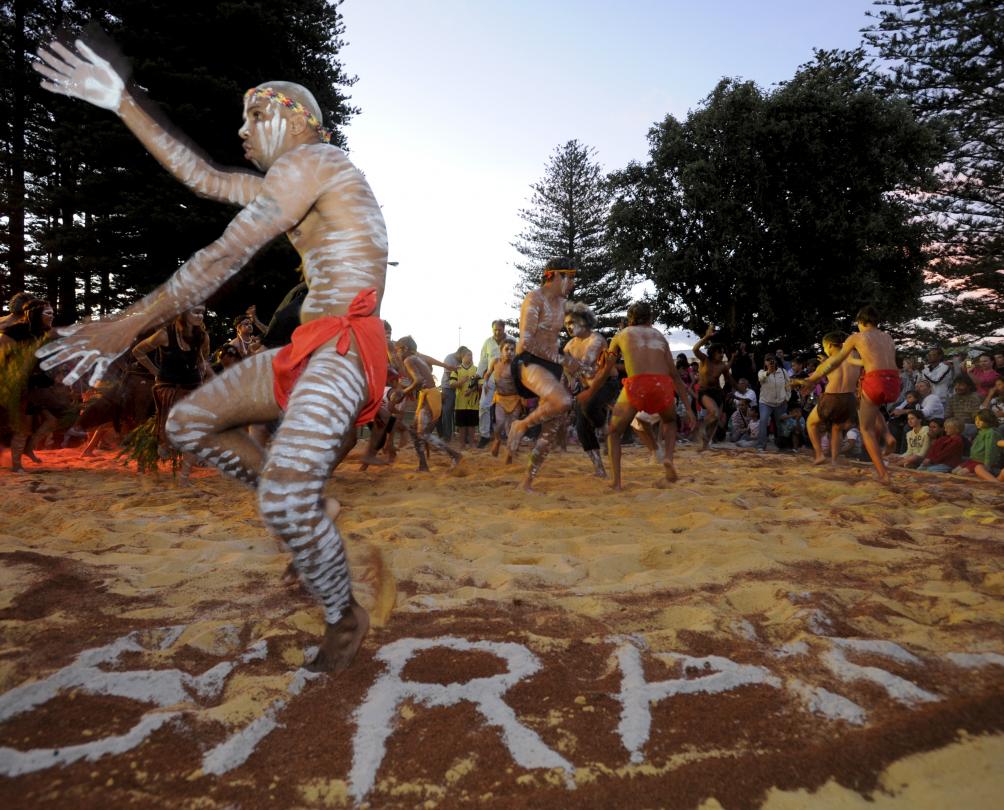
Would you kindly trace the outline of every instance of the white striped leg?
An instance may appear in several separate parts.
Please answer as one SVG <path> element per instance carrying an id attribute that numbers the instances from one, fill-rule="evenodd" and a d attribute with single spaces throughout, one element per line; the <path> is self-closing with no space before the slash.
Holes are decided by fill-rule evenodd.
<path id="1" fill-rule="evenodd" d="M 340 533 L 324 509 L 323 488 L 334 466 L 354 437 L 355 419 L 368 397 L 366 382 L 354 355 L 339 356 L 332 346 L 327 346 L 315 353 L 294 389 L 282 424 L 274 437 L 258 483 L 258 498 L 261 515 L 268 528 L 285 542 L 292 551 L 294 566 L 307 587 L 323 605 L 326 623 L 334 625 L 340 620 L 351 599 L 350 577 Z"/>
<path id="2" fill-rule="evenodd" d="M 227 475 L 254 486 L 257 482 L 263 456 L 261 446 L 247 434 L 246 424 L 269 422 L 281 415 L 272 391 L 273 378 L 271 365 L 275 350 L 250 356 L 194 391 L 171 409 L 165 427 L 170 442 L 183 453 L 190 453 L 203 462 L 211 464 Z"/>
<path id="3" fill-rule="evenodd" d="M 530 454 L 528 469 L 528 477 L 532 480 L 536 478 L 557 437 L 558 430 L 563 424 L 563 420 L 559 418 L 552 418 L 542 425 L 541 433 L 536 442 Z"/>

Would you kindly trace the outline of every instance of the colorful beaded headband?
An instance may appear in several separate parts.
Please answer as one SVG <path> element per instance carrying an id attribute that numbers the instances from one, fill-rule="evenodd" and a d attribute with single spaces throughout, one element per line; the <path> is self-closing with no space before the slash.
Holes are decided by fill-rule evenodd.
<path id="1" fill-rule="evenodd" d="M 248 90 L 244 96 L 245 107 L 252 98 L 261 98 L 277 102 L 294 112 L 304 115 L 309 126 L 315 130 L 324 143 L 330 143 L 332 135 L 331 131 L 325 128 L 317 117 L 301 103 L 292 99 L 280 92 L 271 88 L 254 87 Z"/>

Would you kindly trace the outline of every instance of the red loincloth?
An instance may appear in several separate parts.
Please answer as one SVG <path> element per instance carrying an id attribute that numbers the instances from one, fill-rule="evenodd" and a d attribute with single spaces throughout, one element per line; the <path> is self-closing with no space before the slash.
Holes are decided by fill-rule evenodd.
<path id="1" fill-rule="evenodd" d="M 893 403 L 898 400 L 901 383 L 898 370 L 892 369 L 880 369 L 866 372 L 862 377 L 861 388 L 865 396 L 874 404 L 878 406 Z"/>
<path id="2" fill-rule="evenodd" d="M 675 388 L 673 380 L 670 376 L 658 374 L 637 374 L 624 379 L 623 384 L 630 404 L 636 410 L 651 414 L 660 414 L 672 407 L 675 401 Z"/>
<path id="3" fill-rule="evenodd" d="M 362 425 L 372 421 L 380 407 L 387 375 L 387 343 L 382 319 L 372 314 L 376 308 L 377 298 L 376 288 L 368 288 L 359 292 L 350 305 L 348 315 L 325 317 L 302 324 L 293 332 L 291 343 L 283 347 L 273 359 L 274 385 L 273 389 L 277 404 L 285 411 L 294 386 L 313 352 L 326 343 L 337 338 L 336 348 L 339 354 L 347 354 L 354 336 L 367 381 L 369 399 L 358 416 L 355 424 Z"/>

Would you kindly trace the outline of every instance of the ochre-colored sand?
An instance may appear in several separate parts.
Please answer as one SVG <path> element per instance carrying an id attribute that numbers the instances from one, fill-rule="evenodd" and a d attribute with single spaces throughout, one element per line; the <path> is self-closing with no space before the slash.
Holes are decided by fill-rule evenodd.
<path id="1" fill-rule="evenodd" d="M 977 808 L 998 806 L 1004 787 L 1004 658 L 950 659 L 953 653 L 1004 655 L 1004 499 L 996 489 L 955 478 L 899 474 L 894 492 L 876 486 L 865 467 L 812 468 L 805 457 L 712 451 L 701 456 L 686 446 L 678 452 L 679 481 L 666 490 L 655 486 L 661 470 L 636 448 L 625 449 L 625 492 L 613 495 L 578 449 L 551 455 L 532 497 L 517 491 L 524 457 L 508 468 L 483 451 L 469 454 L 455 475 L 434 454 L 432 474 L 419 474 L 409 450 L 392 466 L 361 472 L 351 456 L 331 479 L 360 600 L 371 612 L 375 626 L 352 669 L 341 677 L 314 679 L 294 698 L 289 690 L 306 649 L 323 632 L 322 614 L 308 595 L 279 581 L 289 557 L 260 525 L 252 492 L 207 470 L 196 471 L 191 488 L 180 488 L 169 473 L 140 478 L 105 453 L 84 461 L 72 450 L 46 452 L 44 469 L 22 477 L 0 472 L 0 694 L 48 676 L 79 655 L 135 631 L 183 625 L 162 649 L 152 642 L 109 669 L 178 669 L 197 675 L 265 639 L 267 657 L 235 668 L 216 697 L 186 702 L 182 723 L 163 727 L 132 751 L 0 779 L 0 804 L 7 806 L 338 806 L 349 804 L 355 711 L 385 668 L 376 651 L 399 638 L 446 636 L 522 644 L 542 665 L 506 698 L 520 720 L 575 766 L 574 789 L 556 771 L 520 767 L 493 728 L 469 706 L 440 709 L 405 702 L 367 802 L 373 807 L 560 807 Z M 647 682 L 705 676 L 664 655 L 715 656 L 766 668 L 782 687 L 759 686 L 653 701 L 643 763 L 632 762 L 617 731 L 621 713 L 617 650 L 626 643 L 641 650 Z M 72 690 L 0 724 L 0 746 L 21 751 L 71 745 L 127 731 L 150 707 L 119 697 L 97 697 Z M 897 700 L 875 680 L 842 680 L 826 663 L 839 640 L 892 641 L 913 661 L 861 648 L 843 652 L 850 663 L 888 673 L 937 699 Z M 275 729 L 241 766 L 220 775 L 206 774 L 205 753 L 260 716 L 277 700 L 285 701 Z M 487 653 L 426 653 L 413 661 L 446 683 L 503 672 Z M 795 681 L 849 699 L 868 716 L 858 725 L 824 716 L 792 696 Z"/>

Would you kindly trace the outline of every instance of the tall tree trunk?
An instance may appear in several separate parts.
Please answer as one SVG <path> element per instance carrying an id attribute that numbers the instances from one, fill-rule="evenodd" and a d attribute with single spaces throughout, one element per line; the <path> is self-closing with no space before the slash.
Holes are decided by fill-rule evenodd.
<path id="1" fill-rule="evenodd" d="M 24 289 L 25 272 L 25 201 L 24 162 L 24 137 L 26 110 L 25 49 L 25 16 L 27 0 L 15 0 L 15 15 L 13 67 L 13 117 L 11 129 L 11 172 L 10 195 L 8 204 L 9 224 L 9 257 L 10 273 L 7 286 L 7 293 L 13 293 Z"/>

